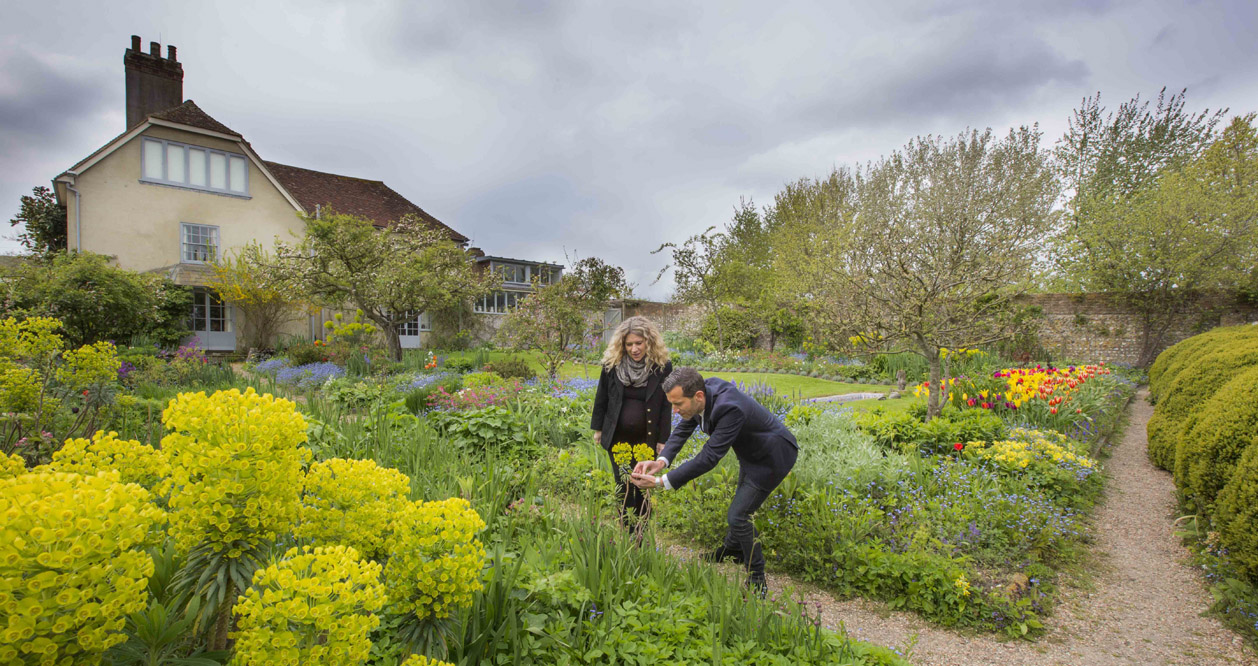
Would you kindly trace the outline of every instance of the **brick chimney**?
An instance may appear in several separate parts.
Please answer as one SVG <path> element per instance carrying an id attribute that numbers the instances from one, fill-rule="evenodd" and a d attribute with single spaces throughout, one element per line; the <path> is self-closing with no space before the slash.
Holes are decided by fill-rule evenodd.
<path id="1" fill-rule="evenodd" d="M 157 42 L 150 42 L 150 53 L 142 52 L 140 36 L 132 35 L 130 48 L 126 50 L 124 57 L 126 100 L 126 128 L 132 127 L 150 114 L 168 109 L 183 103 L 183 68 L 176 58 L 176 47 L 168 46 L 166 58 L 161 57 L 161 45 Z"/>

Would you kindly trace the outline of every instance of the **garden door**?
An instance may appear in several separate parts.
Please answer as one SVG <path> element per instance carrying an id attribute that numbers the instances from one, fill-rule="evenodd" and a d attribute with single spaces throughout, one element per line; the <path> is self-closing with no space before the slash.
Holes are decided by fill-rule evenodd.
<path id="1" fill-rule="evenodd" d="M 233 321 L 233 308 L 222 301 L 212 289 L 196 288 L 193 294 L 193 305 L 190 326 L 194 335 L 198 338 L 200 346 L 207 351 L 236 351 L 236 336 Z"/>
<path id="2" fill-rule="evenodd" d="M 422 347 L 422 333 L 431 330 L 429 316 L 426 312 L 416 315 L 412 312 L 407 312 L 408 316 L 414 316 L 403 324 L 399 332 L 400 345 L 402 349 L 413 349 Z"/>

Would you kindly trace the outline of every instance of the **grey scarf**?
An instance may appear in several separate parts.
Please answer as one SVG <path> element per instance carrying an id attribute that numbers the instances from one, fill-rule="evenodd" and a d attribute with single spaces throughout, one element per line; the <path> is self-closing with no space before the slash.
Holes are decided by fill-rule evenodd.
<path id="1" fill-rule="evenodd" d="M 626 386 L 637 387 L 641 387 L 645 385 L 650 374 L 650 370 L 646 357 L 641 361 L 635 361 L 626 354 L 616 368 L 616 374 L 619 381 Z"/>

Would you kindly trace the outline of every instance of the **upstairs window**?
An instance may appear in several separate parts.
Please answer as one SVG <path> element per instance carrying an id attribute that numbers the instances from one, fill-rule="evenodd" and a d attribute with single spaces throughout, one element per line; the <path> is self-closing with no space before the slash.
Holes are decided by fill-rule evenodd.
<path id="1" fill-rule="evenodd" d="M 242 155 L 164 140 L 144 137 L 143 141 L 142 160 L 142 181 L 170 185 L 239 196 L 249 196 L 247 159 Z"/>
<path id="2" fill-rule="evenodd" d="M 203 263 L 211 260 L 217 255 L 219 247 L 219 235 L 217 226 L 182 223 L 181 228 L 182 243 L 181 261 L 185 263 Z"/>
<path id="3" fill-rule="evenodd" d="M 523 284 L 528 284 L 530 281 L 529 271 L 527 266 L 512 264 L 506 264 L 496 263 L 494 267 L 495 271 L 501 276 L 504 282 Z"/>
<path id="4" fill-rule="evenodd" d="M 474 312 L 486 314 L 506 314 L 516 307 L 519 302 L 526 296 L 528 292 L 496 291 L 477 300 L 474 305 Z"/>

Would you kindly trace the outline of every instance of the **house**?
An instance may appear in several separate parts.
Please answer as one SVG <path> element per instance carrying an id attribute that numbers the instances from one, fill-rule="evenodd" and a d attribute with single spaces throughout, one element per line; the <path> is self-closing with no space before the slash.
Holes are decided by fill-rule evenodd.
<path id="1" fill-rule="evenodd" d="M 299 214 L 318 215 L 323 208 L 366 218 L 385 228 L 410 213 L 466 247 L 467 238 L 381 182 L 263 161 L 243 135 L 213 118 L 192 100 L 183 100 L 183 69 L 174 46 L 168 46 L 164 58 L 159 44 L 151 41 L 148 53 L 142 51 L 140 37 L 132 35 L 130 48 L 125 51 L 126 130 L 54 179 L 53 185 L 59 203 L 67 207 L 68 249 L 107 254 L 119 267 L 140 272 L 160 272 L 195 290 L 190 322 L 202 345 L 211 350 L 235 350 L 239 316 L 206 285 L 209 273 L 206 261 L 255 241 L 268 247 L 276 237 L 295 240 L 304 232 Z M 283 334 L 321 338 L 327 311 L 290 326 Z M 404 332 L 404 347 L 421 346 L 428 319 L 419 314 Z"/>

